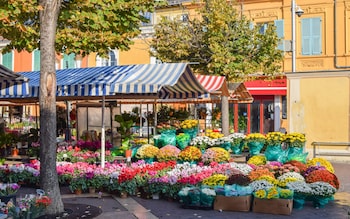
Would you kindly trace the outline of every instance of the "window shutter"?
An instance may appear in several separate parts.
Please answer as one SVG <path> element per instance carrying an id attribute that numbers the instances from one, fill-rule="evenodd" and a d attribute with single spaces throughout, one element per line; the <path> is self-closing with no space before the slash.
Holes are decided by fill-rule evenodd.
<path id="1" fill-rule="evenodd" d="M 301 20 L 301 29 L 302 47 L 302 55 L 311 55 L 311 33 L 311 20 L 308 18 Z"/>
<path id="2" fill-rule="evenodd" d="M 11 70 L 13 70 L 12 66 L 13 58 L 12 52 L 9 52 L 2 55 L 2 65 L 3 65 L 7 68 Z"/>
<path id="3" fill-rule="evenodd" d="M 312 39 L 312 54 L 314 55 L 318 55 L 322 53 L 321 36 L 321 19 L 319 18 L 312 18 L 312 34 L 313 32 Z"/>
<path id="4" fill-rule="evenodd" d="M 283 19 L 281 20 L 275 20 L 274 22 L 276 29 L 277 35 L 280 40 L 278 44 L 277 49 L 284 51 L 285 50 L 284 45 L 284 21 Z"/>
<path id="5" fill-rule="evenodd" d="M 34 59 L 33 62 L 33 71 L 40 71 L 40 50 L 34 50 L 33 55 Z"/>
<path id="6" fill-rule="evenodd" d="M 68 55 L 66 54 L 64 54 L 63 63 L 62 69 L 75 68 L 75 55 L 76 54 L 72 53 Z"/>
<path id="7" fill-rule="evenodd" d="M 321 19 L 319 18 L 306 18 L 301 20 L 301 33 L 302 51 L 302 55 L 318 55 L 322 53 L 321 48 Z"/>

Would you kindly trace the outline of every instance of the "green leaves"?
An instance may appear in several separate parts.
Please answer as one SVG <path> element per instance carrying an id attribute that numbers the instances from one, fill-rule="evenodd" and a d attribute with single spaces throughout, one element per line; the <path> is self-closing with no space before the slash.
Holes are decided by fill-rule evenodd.
<path id="1" fill-rule="evenodd" d="M 260 26 L 256 25 L 252 27 L 251 21 L 246 18 L 239 13 L 232 4 L 224 0 L 206 0 L 204 6 L 198 10 L 198 15 L 191 17 L 188 21 L 184 22 L 179 19 L 170 20 L 164 17 L 155 28 L 155 36 L 151 44 L 153 50 L 152 55 L 164 62 L 195 62 L 200 64 L 190 66 L 197 72 L 215 75 L 223 75 L 230 81 L 245 81 L 258 72 L 270 76 L 279 74 L 282 57 L 281 51 L 277 50 L 278 39 L 273 25 L 270 25 L 265 34 L 260 33 Z"/>
<path id="2" fill-rule="evenodd" d="M 142 22 L 146 22 L 146 19 L 142 16 L 142 12 L 152 12 L 157 4 L 162 4 L 162 2 L 157 3 L 152 0 L 92 0 L 88 1 L 84 0 L 70 0 L 68 1 L 63 1 L 60 11 L 57 28 L 55 50 L 58 52 L 72 53 L 86 55 L 92 52 L 96 52 L 103 56 L 107 54 L 110 49 L 114 49 L 127 50 L 132 43 L 131 39 L 140 33 L 139 26 Z M 2 51 L 5 52 L 15 49 L 19 51 L 26 50 L 30 52 L 39 47 L 39 41 L 40 37 L 39 30 L 40 26 L 39 21 L 39 11 L 43 9 L 38 0 L 0 0 L 0 35 L 12 42 Z M 68 48 L 64 50 L 61 48 Z"/>

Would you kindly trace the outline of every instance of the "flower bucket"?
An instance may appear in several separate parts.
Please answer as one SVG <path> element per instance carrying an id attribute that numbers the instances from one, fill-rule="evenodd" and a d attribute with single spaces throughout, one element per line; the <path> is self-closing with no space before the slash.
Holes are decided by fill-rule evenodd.
<path id="1" fill-rule="evenodd" d="M 247 145 L 249 149 L 249 154 L 252 156 L 260 154 L 260 152 L 264 145 L 264 143 L 262 142 L 252 141 L 254 142 L 248 142 Z"/>
<path id="2" fill-rule="evenodd" d="M 160 141 L 161 139 L 162 145 L 162 146 L 169 145 L 176 145 L 176 130 L 163 130 L 161 134 Z"/>
<path id="3" fill-rule="evenodd" d="M 198 132 L 198 128 L 196 126 L 195 128 L 183 129 L 182 129 L 184 133 L 189 135 L 191 140 L 196 137 Z"/>
<path id="4" fill-rule="evenodd" d="M 283 150 L 283 149 L 281 144 L 277 144 L 275 145 L 268 145 L 266 149 L 264 154 L 265 154 L 267 160 L 270 161 L 278 161 L 284 163 L 286 161 L 287 157 L 286 158 L 287 152 L 288 151 Z"/>
<path id="5" fill-rule="evenodd" d="M 242 154 L 242 153 L 244 146 L 244 142 L 240 142 L 240 143 L 233 145 L 231 145 L 231 149 L 234 155 L 235 154 Z"/>

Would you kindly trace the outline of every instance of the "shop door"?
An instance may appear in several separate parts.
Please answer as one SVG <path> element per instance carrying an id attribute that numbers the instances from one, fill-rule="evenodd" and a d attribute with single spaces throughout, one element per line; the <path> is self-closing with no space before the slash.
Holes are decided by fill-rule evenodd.
<path id="1" fill-rule="evenodd" d="M 250 105 L 250 109 L 247 110 L 250 111 L 250 133 L 261 133 L 265 134 L 274 130 L 274 105 L 273 96 L 264 96 L 260 97 L 254 97 L 254 102 Z"/>

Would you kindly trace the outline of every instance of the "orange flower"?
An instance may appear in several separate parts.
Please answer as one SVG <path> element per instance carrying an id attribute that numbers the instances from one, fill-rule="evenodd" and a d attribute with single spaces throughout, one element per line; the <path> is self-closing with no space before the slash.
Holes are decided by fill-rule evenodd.
<path id="1" fill-rule="evenodd" d="M 248 176 L 249 176 L 249 178 L 253 181 L 263 176 L 269 176 L 273 178 L 275 178 L 274 173 L 269 170 L 270 169 L 264 168 L 258 168 L 256 169 L 251 171 Z"/>

